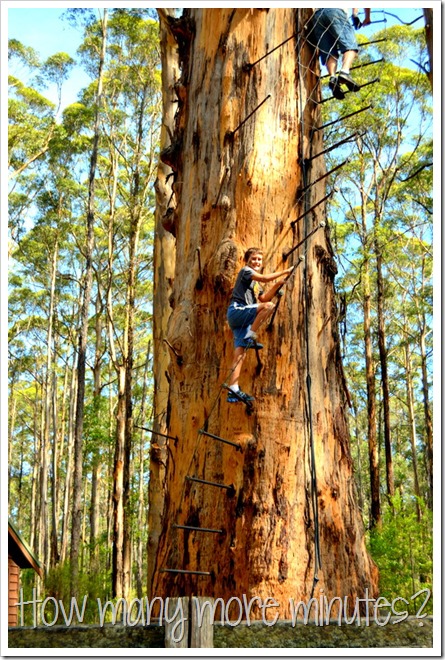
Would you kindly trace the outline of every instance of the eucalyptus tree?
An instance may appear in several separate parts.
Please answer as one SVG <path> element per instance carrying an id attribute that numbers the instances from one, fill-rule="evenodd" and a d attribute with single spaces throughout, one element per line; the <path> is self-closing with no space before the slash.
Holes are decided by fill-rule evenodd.
<path id="1" fill-rule="evenodd" d="M 164 226 L 176 238 L 175 269 L 170 299 L 158 299 L 155 314 L 169 303 L 171 308 L 166 339 L 170 354 L 165 421 L 168 438 L 162 530 L 159 538 L 151 590 L 154 595 L 198 594 L 228 598 L 239 592 L 265 597 L 271 594 L 284 605 L 290 596 L 305 599 L 324 590 L 342 596 L 376 589 L 376 569 L 365 549 L 363 527 L 355 496 L 346 416 L 347 398 L 341 363 L 333 285 L 335 266 L 328 234 L 322 231 L 320 207 L 311 214 L 303 212 L 323 197 L 324 183 L 315 183 L 324 172 L 321 134 L 310 129 L 320 123 L 317 80 L 312 68 L 314 54 L 302 35 L 311 9 L 273 8 L 264 10 L 239 7 L 231 9 L 186 9 L 180 18 L 164 17 L 165 25 L 178 44 L 180 71 L 173 100 L 177 111 L 169 144 L 162 151 L 162 161 L 170 167 L 174 193 L 164 218 Z M 245 375 L 256 399 L 253 408 L 226 403 L 223 385 L 230 369 L 232 341 L 225 319 L 230 293 L 246 247 L 261 244 L 269 272 L 281 269 L 283 260 L 298 267 L 289 283 L 257 366 L 254 355 L 247 359 Z M 310 191 L 302 196 L 307 158 Z M 292 222 L 303 213 L 306 222 Z"/>
<path id="2" fill-rule="evenodd" d="M 44 362 L 40 376 L 32 375 L 41 396 L 37 408 L 40 421 L 37 437 L 35 463 L 38 468 L 38 488 L 33 491 L 38 504 L 32 504 L 38 512 L 36 537 L 39 556 L 46 567 L 57 562 L 59 554 L 58 547 L 58 516 L 61 482 L 59 471 L 61 462 L 63 439 L 60 423 L 64 416 L 63 406 L 58 410 L 58 379 L 63 370 L 60 358 L 66 351 L 71 352 L 71 347 L 66 345 L 58 318 L 59 305 L 66 304 L 69 294 L 60 277 L 60 265 L 67 252 L 67 228 L 71 218 L 70 211 L 73 189 L 69 168 L 71 159 L 68 144 L 64 142 L 62 160 L 54 152 L 48 160 L 44 184 L 35 198 L 34 224 L 21 239 L 12 254 L 10 311 L 12 364 L 15 364 L 14 353 L 17 342 L 39 361 Z M 15 300 L 22 300 L 22 307 L 18 313 L 15 307 Z"/>
<path id="3" fill-rule="evenodd" d="M 361 308 L 367 379 L 368 431 L 371 489 L 371 525 L 378 525 L 380 517 L 380 481 L 377 433 L 377 391 L 374 377 L 378 366 L 382 391 L 381 404 L 383 408 L 383 432 L 385 444 L 386 490 L 390 497 L 394 494 L 393 453 L 391 439 L 391 385 L 388 370 L 388 324 L 393 311 L 391 300 L 393 285 L 388 274 L 388 265 L 393 258 L 391 239 L 399 233 L 411 232 L 410 217 L 397 212 L 401 198 L 410 199 L 411 178 L 420 173 L 427 167 L 425 149 L 431 138 L 431 113 L 428 83 L 424 76 L 406 66 L 406 52 L 420 53 L 424 50 L 423 32 L 407 27 L 395 27 L 374 38 L 385 37 L 385 41 L 363 58 L 363 64 L 378 56 L 385 56 L 385 64 L 371 65 L 355 74 L 360 82 L 379 75 L 379 82 L 368 92 L 345 101 L 335 109 L 341 116 L 357 113 L 341 122 L 342 129 L 335 132 L 336 141 L 344 134 L 358 133 L 356 149 L 351 149 L 349 163 L 337 174 L 336 185 L 342 190 L 335 217 L 339 217 L 342 209 L 346 219 L 337 229 L 337 236 L 348 237 L 342 258 L 347 276 L 350 303 L 355 299 Z M 366 113 L 360 112 L 367 95 L 372 96 L 373 108 Z M 410 180 L 402 190 L 401 181 L 405 179 Z M 354 256 L 348 264 L 348 254 Z"/>
<path id="4" fill-rule="evenodd" d="M 140 339 L 146 347 L 146 333 L 150 319 L 153 218 L 154 205 L 153 188 L 159 130 L 160 79 L 157 22 L 140 15 L 117 11 L 110 22 L 110 47 L 112 54 L 107 73 L 110 79 L 107 89 L 106 113 L 107 117 L 107 148 L 110 163 L 115 162 L 112 178 L 103 171 L 103 180 L 108 180 L 116 194 L 110 196 L 109 230 L 109 269 L 106 274 L 107 312 L 111 358 L 118 377 L 118 394 L 113 496 L 114 508 L 113 577 L 113 591 L 115 595 L 129 595 L 131 579 L 131 541 L 134 524 L 134 515 L 131 500 L 132 473 L 131 469 L 134 435 L 134 379 L 136 371 L 135 357 L 142 359 Z M 119 271 L 123 274 L 115 282 L 115 270 L 112 266 L 115 256 L 120 252 L 124 258 L 119 258 Z M 116 309 L 122 309 L 123 318 L 120 324 L 116 324 Z"/>
<path id="5" fill-rule="evenodd" d="M 10 169 L 9 178 L 14 179 L 42 158 L 46 154 L 57 127 L 56 116 L 60 106 L 62 86 L 67 79 L 75 63 L 69 55 L 63 52 L 57 53 L 49 57 L 45 62 L 41 63 L 36 52 L 31 48 L 25 46 L 13 38 L 9 43 L 8 59 L 12 68 L 14 60 L 24 64 L 34 73 L 28 85 L 15 76 L 10 75 L 8 81 L 9 85 L 8 116 L 9 121 L 8 144 L 8 165 Z M 50 84 L 56 84 L 58 99 L 57 106 L 42 95 L 38 88 L 46 87 Z"/>
<path id="6" fill-rule="evenodd" d="M 85 260 L 85 269 L 82 288 L 82 301 L 78 342 L 77 375 L 76 410 L 74 437 L 74 458 L 72 520 L 70 557 L 71 567 L 71 589 L 75 596 L 78 592 L 79 556 L 81 538 L 83 505 L 82 500 L 83 486 L 82 482 L 83 464 L 83 430 L 85 395 L 86 363 L 86 357 L 88 338 L 89 310 L 93 277 L 93 264 L 95 205 L 96 169 L 99 149 L 100 123 L 99 115 L 102 99 L 104 66 L 106 54 L 106 47 L 108 12 L 105 8 L 102 12 L 98 10 L 99 17 L 98 21 L 93 23 L 89 22 L 86 27 L 86 40 L 91 46 L 95 53 L 97 83 L 94 102 L 94 125 L 91 148 L 88 181 L 88 196 L 86 208 L 86 233 L 84 250 Z"/>

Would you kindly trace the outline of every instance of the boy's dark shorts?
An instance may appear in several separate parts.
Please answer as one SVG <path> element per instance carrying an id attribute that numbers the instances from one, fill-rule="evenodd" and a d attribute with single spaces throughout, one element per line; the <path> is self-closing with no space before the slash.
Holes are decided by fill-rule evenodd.
<path id="1" fill-rule="evenodd" d="M 339 53 L 343 53 L 350 50 L 359 50 L 354 30 L 349 20 L 347 15 L 342 9 L 328 8 L 324 8 L 316 11 L 310 21 L 310 30 L 307 37 L 307 41 L 312 44 L 314 48 L 318 47 L 320 56 L 324 66 L 328 57 L 332 56 L 338 58 Z"/>
<path id="2" fill-rule="evenodd" d="M 246 305 L 242 305 L 236 302 L 230 304 L 227 313 L 227 319 L 234 336 L 234 343 L 235 347 L 243 347 L 245 336 L 257 314 L 258 304 Z"/>

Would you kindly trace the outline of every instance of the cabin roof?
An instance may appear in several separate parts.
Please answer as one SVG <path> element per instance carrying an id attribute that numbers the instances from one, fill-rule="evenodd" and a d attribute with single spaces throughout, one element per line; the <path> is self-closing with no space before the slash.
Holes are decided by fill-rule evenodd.
<path id="1" fill-rule="evenodd" d="M 38 560 L 36 556 L 23 539 L 14 524 L 10 521 L 8 521 L 8 556 L 21 568 L 33 568 L 41 578 L 43 575 L 43 568 Z"/>

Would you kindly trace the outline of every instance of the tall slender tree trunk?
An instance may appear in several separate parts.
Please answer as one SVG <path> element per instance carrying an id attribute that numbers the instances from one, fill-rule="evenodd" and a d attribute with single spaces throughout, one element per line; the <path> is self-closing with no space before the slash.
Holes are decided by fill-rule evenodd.
<path id="1" fill-rule="evenodd" d="M 386 484 L 388 496 L 392 497 L 394 494 L 394 475 L 392 455 L 391 436 L 390 407 L 390 390 L 388 373 L 385 318 L 384 293 L 384 284 L 382 255 L 380 241 L 377 235 L 380 224 L 376 219 L 374 228 L 376 235 L 374 241 L 376 260 L 377 284 L 377 318 L 378 336 L 379 356 L 381 375 L 383 414 L 384 444 L 385 448 Z"/>
<path id="2" fill-rule="evenodd" d="M 50 545 L 49 541 L 50 519 L 54 522 L 48 504 L 49 463 L 55 447 L 51 448 L 50 437 L 52 428 L 54 444 L 55 444 L 56 430 L 52 424 L 53 419 L 52 412 L 53 398 L 52 394 L 53 380 L 52 376 L 53 358 L 53 334 L 55 299 L 55 288 L 58 258 L 58 245 L 57 240 L 54 246 L 51 262 L 50 283 L 50 301 L 48 315 L 48 324 L 46 340 L 47 351 L 46 356 L 44 398 L 42 412 L 43 416 L 41 450 L 41 458 L 40 469 L 41 473 L 40 484 L 41 488 L 40 495 L 41 506 L 40 511 L 41 522 L 40 524 L 41 534 L 39 555 L 47 571 L 50 564 Z"/>
<path id="3" fill-rule="evenodd" d="M 425 432 L 426 460 L 429 495 L 427 499 L 428 505 L 432 510 L 433 504 L 433 429 L 431 409 L 429 399 L 428 369 L 427 364 L 426 337 L 427 325 L 424 317 L 421 331 L 420 340 L 421 367 L 422 375 L 422 394 L 424 414 Z"/>
<path id="4" fill-rule="evenodd" d="M 55 524 L 52 525 L 55 530 L 56 543 L 53 542 L 53 547 L 57 550 L 57 557 L 55 561 L 60 562 L 61 558 L 61 546 L 63 534 L 60 533 L 62 500 L 63 494 L 63 483 L 59 478 L 61 462 L 65 459 L 65 441 L 67 425 L 67 400 L 69 385 L 70 370 L 67 362 L 65 366 L 62 395 L 60 403 L 60 423 L 58 424 L 57 445 L 57 454 L 54 458 L 53 475 L 56 474 L 56 479 L 52 489 Z M 57 411 L 58 393 L 55 384 L 53 391 L 54 404 L 53 405 L 54 415 L 57 416 Z M 66 460 L 65 485 L 69 473 L 68 462 Z M 63 519 L 62 521 L 62 530 L 63 528 Z"/>
<path id="5" fill-rule="evenodd" d="M 38 551 L 38 511 L 39 509 L 37 501 L 38 485 L 38 461 L 35 460 L 32 468 L 31 487 L 30 518 L 31 522 L 30 537 L 30 546 L 34 551 Z M 38 448 L 37 411 L 38 388 L 36 388 L 36 400 L 33 407 L 34 412 L 33 423 L 33 435 L 34 443 L 33 452 L 34 456 L 38 457 Z"/>
<path id="6" fill-rule="evenodd" d="M 357 449 L 357 468 L 356 472 L 358 495 L 358 504 L 361 511 L 363 511 L 364 507 L 363 482 L 362 477 L 362 465 L 361 450 L 360 446 L 361 442 L 361 435 L 359 431 L 358 420 L 358 410 L 356 402 L 353 397 L 354 424 L 354 435 L 356 443 Z"/>
<path id="7" fill-rule="evenodd" d="M 404 345 L 405 371 L 407 398 L 408 414 L 412 460 L 414 484 L 414 492 L 417 498 L 416 507 L 418 520 L 420 521 L 421 515 L 421 511 L 419 502 L 421 495 L 419 483 L 416 438 L 417 438 L 413 386 L 412 377 L 412 368 L 410 351 L 409 346 L 409 342 L 405 341 Z M 410 335 L 406 334 L 406 338 Z"/>
<path id="8" fill-rule="evenodd" d="M 49 439 L 47 433 L 47 401 L 46 382 L 42 387 L 42 401 L 40 409 L 40 432 L 39 455 L 39 497 L 38 556 L 42 558 L 42 562 L 47 572 L 49 568 L 49 510 L 48 503 L 49 443 Z"/>
<path id="9" fill-rule="evenodd" d="M 379 454 L 377 436 L 376 399 L 375 371 L 372 344 L 371 323 L 371 296 L 369 278 L 369 262 L 365 261 L 362 271 L 363 299 L 363 321 L 364 327 L 365 361 L 367 392 L 368 436 L 368 451 L 369 457 L 371 501 L 370 524 L 371 527 L 377 526 L 381 524 L 380 495 Z"/>
<path id="10" fill-rule="evenodd" d="M 12 460 L 13 442 L 17 411 L 17 398 L 15 394 L 15 374 L 11 374 L 11 382 L 9 400 L 8 438 L 8 484 L 11 484 L 13 465 Z M 8 518 L 10 515 L 10 508 L 11 504 L 10 499 L 8 496 Z M 20 524 L 20 517 L 17 516 L 18 523 Z"/>
<path id="11" fill-rule="evenodd" d="M 93 277 L 92 261 L 94 244 L 95 184 L 99 139 L 99 119 L 103 82 L 103 73 L 106 50 L 107 11 L 104 8 L 102 19 L 101 50 L 99 63 L 97 89 L 95 100 L 95 122 L 93 144 L 90 162 L 88 200 L 86 224 L 86 244 L 85 253 L 86 265 L 84 279 L 80 324 L 77 371 L 78 372 L 75 428 L 74 437 L 73 505 L 70 560 L 71 564 L 71 592 L 74 596 L 78 595 L 78 585 L 79 557 L 82 525 L 83 459 L 83 425 L 85 390 L 86 360 L 86 353 L 88 338 L 89 312 Z"/>
<path id="12" fill-rule="evenodd" d="M 53 335 L 56 303 L 56 296 L 55 292 L 57 273 L 59 250 L 58 238 L 54 246 L 51 268 L 50 301 L 50 306 L 48 318 L 47 347 L 46 411 L 45 443 L 47 447 L 47 452 L 51 457 L 51 531 L 50 535 L 51 543 L 47 559 L 47 566 L 56 565 L 59 559 L 58 542 L 58 524 L 57 513 L 58 491 L 58 445 L 59 433 L 57 415 L 57 377 L 54 364 L 55 342 Z M 59 201 L 58 215 L 60 220 L 62 212 L 62 196 Z M 52 428 L 52 445 L 51 452 L 49 451 L 51 432 Z"/>
<path id="13" fill-rule="evenodd" d="M 305 44 L 286 38 L 300 34 L 311 10 L 191 9 L 170 26 L 178 41 L 182 72 L 177 87 L 179 110 L 170 147 L 161 156 L 174 169 L 177 203 L 170 228 L 176 237 L 176 266 L 167 339 L 171 352 L 167 425 L 169 440 L 163 527 L 158 546 L 152 592 L 158 595 L 199 594 L 226 598 L 242 594 L 275 597 L 281 606 L 280 616 L 289 616 L 288 597 L 307 598 L 313 593 L 342 596 L 376 592 L 376 570 L 365 549 L 363 527 L 355 496 L 346 416 L 347 400 L 342 374 L 333 279 L 336 270 L 328 234 L 319 223 L 324 217 L 318 207 L 301 223 L 290 223 L 324 196 L 323 184 L 313 186 L 302 204 L 303 165 L 309 182 L 313 182 L 326 171 L 318 154 L 323 148 L 320 132 L 310 131 L 320 120 L 317 98 L 314 55 Z M 265 345 L 258 368 L 253 351 L 247 358 L 240 383 L 257 398 L 250 416 L 242 404 L 228 404 L 222 385 L 229 375 L 233 346 L 225 316 L 232 287 L 246 247 L 259 244 L 264 248 L 266 270 L 270 272 L 291 264 L 297 265 L 269 334 L 262 330 Z M 244 65 L 256 61 L 278 43 L 282 47 L 250 69 Z M 237 443 L 240 451 L 202 432 Z M 221 532 L 197 532 L 189 527 L 212 528 Z M 189 477 L 200 478 L 223 487 L 190 481 Z M 183 574 L 182 570 L 202 571 L 205 575 Z M 294 247 L 291 258 L 282 256 Z"/>
<path id="14" fill-rule="evenodd" d="M 99 491 L 101 480 L 102 458 L 101 456 L 102 448 L 98 446 L 93 446 L 92 451 L 92 465 L 91 488 L 90 510 L 89 514 L 90 526 L 90 570 L 93 571 L 98 568 L 98 552 L 99 514 L 99 506 L 100 502 Z M 101 391 L 102 345 L 102 321 L 103 307 L 99 287 L 96 300 L 96 317 L 95 332 L 96 336 L 95 353 L 95 357 L 93 369 L 94 388 L 93 395 L 93 400 L 99 403 Z"/>
<path id="15" fill-rule="evenodd" d="M 60 547 L 60 561 L 63 563 L 67 557 L 70 516 L 70 504 L 72 496 L 72 484 L 74 457 L 74 436 L 75 414 L 75 409 L 77 397 L 77 380 L 76 357 L 74 355 L 72 364 L 69 391 L 68 431 L 67 429 L 67 453 L 65 467 L 66 472 L 65 479 L 63 499 L 61 540 Z"/>
<path id="16" fill-rule="evenodd" d="M 59 519 L 58 515 L 59 511 L 59 454 L 60 432 L 58 421 L 58 409 L 57 405 L 58 399 L 57 375 L 55 370 L 53 370 L 52 377 L 52 404 L 51 408 L 52 412 L 53 443 L 51 465 L 51 546 L 50 565 L 55 566 L 59 561 Z M 57 341 L 54 348 L 57 355 Z"/>
<path id="17" fill-rule="evenodd" d="M 148 464 L 148 458 L 146 455 L 146 448 L 145 439 L 146 433 L 144 429 L 140 427 L 139 454 L 139 470 L 137 530 L 138 528 L 136 555 L 136 562 L 137 566 L 136 579 L 137 594 L 138 598 L 142 598 L 144 587 L 146 583 L 146 576 L 142 570 L 146 562 L 143 531 L 147 529 L 148 514 L 146 505 L 147 497 L 145 478 L 145 471 Z M 148 379 L 152 362 L 152 339 L 148 342 L 144 372 L 140 412 L 138 419 L 138 426 L 143 428 L 147 413 L 147 401 L 149 389 L 148 384 Z M 151 408 L 149 417 L 150 419 L 152 410 Z"/>
<path id="18" fill-rule="evenodd" d="M 132 219 L 132 228 L 130 237 L 127 309 L 127 349 L 125 363 L 125 432 L 124 455 L 123 490 L 124 531 L 123 544 L 123 592 L 126 598 L 129 594 L 131 583 L 131 559 L 132 555 L 131 538 L 133 517 L 133 512 L 130 507 L 132 464 L 131 460 L 133 449 L 133 403 L 132 399 L 133 383 L 134 348 L 135 287 L 136 283 L 136 259 L 140 217 Z"/>
<path id="19" fill-rule="evenodd" d="M 376 396 L 375 365 L 373 352 L 371 306 L 370 261 L 370 253 L 369 238 L 366 223 L 366 205 L 368 197 L 362 187 L 361 194 L 361 237 L 364 255 L 361 273 L 362 285 L 363 329 L 365 356 L 365 364 L 367 399 L 368 451 L 370 479 L 370 494 L 371 498 L 370 509 L 370 520 L 369 524 L 371 528 L 381 524 L 380 493 L 379 450 L 377 436 L 377 413 Z"/>
<path id="20" fill-rule="evenodd" d="M 426 501 L 429 508 L 433 509 L 433 429 L 429 390 L 428 367 L 426 341 L 428 332 L 428 326 L 423 305 L 418 303 L 426 296 L 425 286 L 426 278 L 425 270 L 426 266 L 426 258 L 423 254 L 422 263 L 422 272 L 421 285 L 419 294 L 416 298 L 417 304 L 417 313 L 419 332 L 419 342 L 421 365 L 421 371 L 422 393 L 424 416 L 424 432 L 425 458 L 428 486 Z"/>
<path id="21" fill-rule="evenodd" d="M 132 399 L 133 383 L 135 308 L 138 245 L 143 212 L 142 206 L 148 184 L 146 180 L 141 180 L 141 170 L 140 163 L 143 152 L 143 115 L 145 107 L 145 96 L 143 93 L 140 106 L 135 154 L 136 161 L 132 172 L 131 193 L 128 212 L 130 220 L 128 254 L 126 308 L 126 317 L 123 342 L 122 361 L 119 367 L 119 388 L 115 459 L 114 467 L 115 487 L 113 495 L 115 511 L 114 516 L 114 529 L 115 547 L 113 547 L 113 595 L 128 597 L 131 585 L 131 559 L 132 553 L 131 532 L 133 517 L 133 512 L 130 507 L 131 483 L 131 459 L 133 447 L 133 403 Z"/>
<path id="22" fill-rule="evenodd" d="M 113 597 L 119 598 L 123 596 L 123 573 L 124 569 L 123 562 L 124 524 L 123 494 L 124 474 L 125 420 L 126 416 L 125 407 L 125 367 L 121 366 L 118 373 L 118 400 L 116 420 L 116 432 L 114 462 L 113 481 L 113 528 L 112 591 Z"/>

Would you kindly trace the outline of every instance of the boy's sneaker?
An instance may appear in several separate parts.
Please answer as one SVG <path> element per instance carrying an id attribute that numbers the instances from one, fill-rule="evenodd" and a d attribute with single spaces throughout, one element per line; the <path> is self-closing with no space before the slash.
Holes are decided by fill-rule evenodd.
<path id="1" fill-rule="evenodd" d="M 253 402 L 255 399 L 251 396 L 239 390 L 236 393 L 229 389 L 229 392 L 227 398 L 227 402 L 232 403 L 242 402 L 247 404 L 248 403 Z"/>
<path id="2" fill-rule="evenodd" d="M 350 91 L 354 92 L 358 92 L 361 86 L 357 84 L 350 75 L 349 73 L 346 73 L 342 71 L 341 70 L 338 74 L 338 80 L 339 84 L 345 84 Z"/>
<path id="3" fill-rule="evenodd" d="M 329 82 L 329 86 L 331 90 L 334 97 L 335 98 L 339 100 L 343 100 L 345 98 L 345 94 L 341 89 L 339 83 L 339 82 L 336 76 L 331 76 Z"/>

